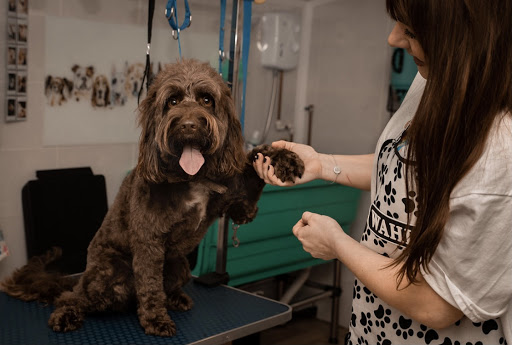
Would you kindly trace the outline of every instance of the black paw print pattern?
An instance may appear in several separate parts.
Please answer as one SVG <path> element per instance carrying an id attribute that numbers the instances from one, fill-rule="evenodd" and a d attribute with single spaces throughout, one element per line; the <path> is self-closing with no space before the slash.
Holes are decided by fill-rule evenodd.
<path id="1" fill-rule="evenodd" d="M 400 160 L 399 162 L 398 160 L 397 165 L 394 169 L 394 181 L 395 183 L 398 179 L 402 179 L 403 175 L 402 176 L 403 164 Z"/>
<path id="2" fill-rule="evenodd" d="M 358 285 L 357 281 L 356 279 L 353 293 L 353 299 L 360 299 L 361 297 L 361 293 L 360 295 L 361 290 L 361 286 Z"/>
<path id="3" fill-rule="evenodd" d="M 484 334 L 488 334 L 492 331 L 494 330 L 498 330 L 498 325 L 496 321 L 491 319 L 491 320 L 484 321 L 483 323 L 474 323 L 472 324 L 476 327 L 481 327 Z"/>
<path id="4" fill-rule="evenodd" d="M 398 336 L 402 336 L 405 341 L 408 337 L 409 337 L 414 335 L 414 331 L 410 328 L 412 324 L 412 320 L 410 319 L 405 318 L 402 316 L 400 316 L 398 322 L 393 323 L 392 327 L 396 330 L 396 335 Z"/>
<path id="5" fill-rule="evenodd" d="M 415 191 L 409 191 L 407 196 L 406 198 L 402 198 L 402 202 L 404 205 L 404 212 L 408 214 L 412 214 L 411 213 L 415 216 L 417 216 L 417 210 L 418 210 L 416 198 L 417 195 Z"/>
<path id="6" fill-rule="evenodd" d="M 385 202 L 389 205 L 390 205 L 393 203 L 395 203 L 395 196 L 397 193 L 395 187 L 394 189 L 391 182 L 390 182 L 385 186 L 385 190 L 384 201 Z"/>
<path id="7" fill-rule="evenodd" d="M 365 242 L 367 242 L 369 239 L 370 234 L 371 236 L 371 230 L 368 228 L 366 228 L 362 236 L 362 240 Z"/>
<path id="8" fill-rule="evenodd" d="M 390 140 L 385 141 L 382 145 L 378 155 L 379 161 L 382 157 L 383 159 L 384 154 L 389 154 L 393 150 L 394 144 L 393 144 L 395 140 L 390 139 Z"/>
<path id="9" fill-rule="evenodd" d="M 377 327 L 385 328 L 386 326 L 387 325 L 391 323 L 390 315 L 392 313 L 390 309 L 386 308 L 385 309 L 382 305 L 378 305 L 380 306 L 374 311 L 375 318 L 376 316 L 376 321 L 375 323 Z"/>
<path id="10" fill-rule="evenodd" d="M 374 303 L 377 297 L 371 291 L 365 287 L 363 287 L 363 291 L 365 292 L 366 296 L 365 298 L 367 303 Z"/>
<path id="11" fill-rule="evenodd" d="M 399 219 L 399 217 L 398 213 L 394 212 L 392 214 L 389 210 L 387 211 L 386 212 L 387 216 L 391 218 L 398 219 Z"/>
<path id="12" fill-rule="evenodd" d="M 385 164 L 381 164 L 381 169 L 380 167 L 378 174 L 381 185 L 385 183 L 385 177 L 388 172 L 388 166 Z"/>
<path id="13" fill-rule="evenodd" d="M 390 340 L 388 339 L 386 339 L 386 333 L 382 331 L 378 334 L 377 335 L 377 341 L 378 339 L 377 345 L 390 345 L 392 344 Z"/>
<path id="14" fill-rule="evenodd" d="M 433 341 L 439 339 L 439 335 L 436 331 L 432 329 L 428 329 L 428 327 L 422 324 L 420 326 L 420 331 L 417 332 L 417 337 L 420 339 L 424 339 L 425 343 L 429 344 Z M 447 337 L 444 342 L 449 341 L 448 345 L 449 344 L 451 344 L 451 340 Z"/>
<path id="15" fill-rule="evenodd" d="M 360 323 L 363 328 L 364 333 L 367 334 L 371 333 L 371 328 L 373 325 L 373 323 L 371 319 L 371 315 L 369 312 L 365 313 L 361 312 L 361 316 L 359 321 Z"/>

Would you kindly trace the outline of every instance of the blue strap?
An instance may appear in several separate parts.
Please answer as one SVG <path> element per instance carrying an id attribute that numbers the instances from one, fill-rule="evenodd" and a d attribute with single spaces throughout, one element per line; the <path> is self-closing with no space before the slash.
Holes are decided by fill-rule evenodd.
<path id="1" fill-rule="evenodd" d="M 243 31 L 242 54 L 243 82 L 242 107 L 240 120 L 243 134 L 244 128 L 245 113 L 246 95 L 247 75 L 249 55 L 250 39 L 251 28 L 252 6 L 252 0 L 244 0 L 243 21 Z"/>
<path id="2" fill-rule="evenodd" d="M 191 22 L 191 14 L 189 6 L 188 0 L 184 0 L 185 10 L 185 17 L 183 23 L 179 27 L 177 17 L 177 9 L 176 0 L 168 0 L 166 8 L 166 14 L 169 24 L 173 30 L 179 31 L 183 30 L 189 26 Z"/>
<path id="3" fill-rule="evenodd" d="M 221 4 L 220 22 L 219 41 L 219 66 L 218 71 L 222 76 L 222 65 L 224 58 L 224 42 L 225 30 L 224 25 L 225 27 L 226 4 L 226 0 L 220 0 Z"/>
<path id="4" fill-rule="evenodd" d="M 188 0 L 184 0 L 185 10 L 185 17 L 182 24 L 178 26 L 178 20 L 177 7 L 176 0 L 168 0 L 165 13 L 168 20 L 169 24 L 173 30 L 173 36 L 178 42 L 180 60 L 182 56 L 181 52 L 180 31 L 185 29 L 190 26 L 192 18 L 188 2 Z M 174 36 L 174 32 L 176 32 L 176 36 Z"/>

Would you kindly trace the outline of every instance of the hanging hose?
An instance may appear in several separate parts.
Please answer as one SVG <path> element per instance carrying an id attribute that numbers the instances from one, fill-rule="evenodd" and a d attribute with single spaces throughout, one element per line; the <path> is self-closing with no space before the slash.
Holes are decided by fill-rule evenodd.
<path id="1" fill-rule="evenodd" d="M 276 86 L 279 75 L 278 71 L 277 70 L 273 70 L 273 76 L 271 94 L 271 98 L 268 111 L 266 123 L 264 131 L 260 141 L 260 143 L 264 143 L 268 135 L 272 121 L 273 113 L 274 111 L 276 94 L 277 86 Z"/>

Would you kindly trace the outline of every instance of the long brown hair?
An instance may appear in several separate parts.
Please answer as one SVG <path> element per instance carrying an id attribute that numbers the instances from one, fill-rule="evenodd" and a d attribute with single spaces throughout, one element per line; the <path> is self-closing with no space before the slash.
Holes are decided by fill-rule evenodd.
<path id="1" fill-rule="evenodd" d="M 400 267 L 397 279 L 399 285 L 405 276 L 410 283 L 418 282 L 415 277 L 421 267 L 428 271 L 427 267 L 441 239 L 449 214 L 449 203 L 450 195 L 455 186 L 468 172 L 482 155 L 489 132 L 497 117 L 512 110 L 512 0 L 386 0 L 387 11 L 392 18 L 410 27 L 424 51 L 429 69 L 425 90 L 416 113 L 407 132 L 407 138 L 409 143 L 408 162 L 415 161 L 406 167 L 406 188 L 415 188 L 419 207 L 416 222 L 405 250 L 392 263 Z"/>

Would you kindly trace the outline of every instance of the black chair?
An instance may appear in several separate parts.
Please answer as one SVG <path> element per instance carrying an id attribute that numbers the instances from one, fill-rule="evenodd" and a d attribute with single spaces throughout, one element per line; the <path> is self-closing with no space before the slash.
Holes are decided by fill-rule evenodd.
<path id="1" fill-rule="evenodd" d="M 63 252 L 61 259 L 52 264 L 50 268 L 65 274 L 71 274 L 83 272 L 86 265 L 87 247 L 99 228 L 108 210 L 105 179 L 103 175 L 94 175 L 90 167 L 51 170 L 41 170 L 36 172 L 37 180 L 32 180 L 26 183 L 22 190 L 22 198 L 25 228 L 27 252 L 29 258 L 44 253 L 53 246 L 61 247 Z"/>

